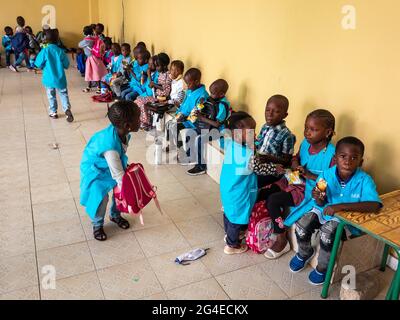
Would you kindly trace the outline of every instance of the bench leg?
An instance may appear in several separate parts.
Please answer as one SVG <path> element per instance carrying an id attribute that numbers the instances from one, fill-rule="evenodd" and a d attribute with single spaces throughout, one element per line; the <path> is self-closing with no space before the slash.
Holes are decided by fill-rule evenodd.
<path id="1" fill-rule="evenodd" d="M 398 266 L 392 281 L 389 289 L 386 296 L 386 300 L 399 300 L 400 282 L 400 266 Z M 400 261 L 400 251 L 399 253 L 396 249 L 395 251 L 397 252 L 399 261 Z"/>
<path id="2" fill-rule="evenodd" d="M 341 223 L 339 224 L 336 232 L 335 239 L 333 247 L 331 254 L 329 263 L 326 276 L 321 295 L 322 298 L 325 299 L 328 297 L 328 293 L 335 263 L 338 251 L 345 225 L 347 225 L 343 222 L 339 222 Z"/>
<path id="3" fill-rule="evenodd" d="M 381 264 L 380 271 L 384 272 L 386 270 L 386 266 L 389 253 L 390 246 L 386 244 L 385 245 L 382 258 Z"/>

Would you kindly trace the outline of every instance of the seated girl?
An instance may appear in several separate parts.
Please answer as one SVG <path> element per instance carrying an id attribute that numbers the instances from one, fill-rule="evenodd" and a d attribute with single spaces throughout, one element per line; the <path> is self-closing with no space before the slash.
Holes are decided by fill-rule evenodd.
<path id="1" fill-rule="evenodd" d="M 152 124 L 152 120 L 151 113 L 146 107 L 147 104 L 158 102 L 163 102 L 167 100 L 170 95 L 171 91 L 171 84 L 172 80 L 169 74 L 168 69 L 170 59 L 168 55 L 164 53 L 161 53 L 153 57 L 153 62 L 157 72 L 150 76 L 147 81 L 146 92 L 136 99 L 135 103 L 138 105 L 141 110 L 141 128 L 147 131 L 151 128 Z"/>
<path id="2" fill-rule="evenodd" d="M 276 183 L 262 190 L 259 195 L 259 200 L 267 200 L 267 207 L 270 215 L 273 221 L 274 233 L 276 237 L 276 241 L 272 247 L 265 252 L 265 257 L 269 259 L 276 259 L 290 251 L 290 245 L 287 239 L 287 230 L 283 223 L 288 208 L 308 203 L 312 196 L 312 191 L 315 185 L 315 181 L 320 174 L 334 165 L 335 146 L 330 142 L 334 134 L 335 126 L 335 118 L 329 111 L 320 109 L 312 112 L 306 118 L 304 134 L 305 138 L 302 143 L 298 154 L 292 160 L 291 170 L 299 173 L 305 183 L 299 185 L 288 182 L 287 178 L 283 178 Z M 292 225 L 299 217 L 295 214 L 289 216 L 285 224 Z M 286 173 L 282 166 L 277 165 L 270 168 L 280 174 Z M 260 171 L 260 167 L 256 163 L 255 168 L 256 172 Z"/>

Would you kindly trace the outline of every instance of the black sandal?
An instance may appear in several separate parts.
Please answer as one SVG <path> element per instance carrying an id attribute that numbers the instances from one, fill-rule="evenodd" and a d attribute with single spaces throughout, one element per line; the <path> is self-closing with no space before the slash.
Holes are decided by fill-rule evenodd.
<path id="1" fill-rule="evenodd" d="M 121 217 L 116 217 L 118 218 L 110 218 L 110 221 L 116 223 L 120 228 L 125 230 L 130 228 L 130 226 L 129 222 L 125 219 Z"/>
<path id="2" fill-rule="evenodd" d="M 107 240 L 107 236 L 105 232 L 104 231 L 103 227 L 98 227 L 100 228 L 94 228 L 93 231 L 94 238 L 99 241 L 105 241 Z"/>

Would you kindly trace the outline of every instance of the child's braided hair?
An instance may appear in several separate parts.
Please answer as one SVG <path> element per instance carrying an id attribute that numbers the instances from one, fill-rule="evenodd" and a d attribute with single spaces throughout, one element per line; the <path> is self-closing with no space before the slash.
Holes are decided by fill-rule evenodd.
<path id="1" fill-rule="evenodd" d="M 323 109 L 317 109 L 310 113 L 307 117 L 308 118 L 314 118 L 321 119 L 324 123 L 324 124 L 327 129 L 332 129 L 332 133 L 328 138 L 328 142 L 330 142 L 335 134 L 335 118 L 333 114 L 327 110 Z"/>
<path id="2" fill-rule="evenodd" d="M 107 117 L 108 117 L 110 121 L 115 127 L 119 128 L 123 128 L 126 123 L 130 123 L 135 118 L 140 117 L 140 108 L 132 101 L 119 101 L 108 107 Z"/>

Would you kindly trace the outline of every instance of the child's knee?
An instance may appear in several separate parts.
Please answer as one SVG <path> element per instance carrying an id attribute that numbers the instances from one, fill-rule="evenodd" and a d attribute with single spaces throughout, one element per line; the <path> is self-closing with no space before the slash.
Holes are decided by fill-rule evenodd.
<path id="1" fill-rule="evenodd" d="M 325 250 L 325 251 L 329 251 L 332 249 L 335 238 L 336 232 L 337 227 L 338 223 L 334 221 L 331 221 L 326 223 L 321 227 L 320 244 L 321 248 Z"/>
<path id="2" fill-rule="evenodd" d="M 303 216 L 300 220 L 296 222 L 295 227 L 295 232 L 297 239 L 305 241 L 311 239 L 311 236 L 313 231 L 312 226 L 314 217 L 314 213 L 310 212 Z"/>

